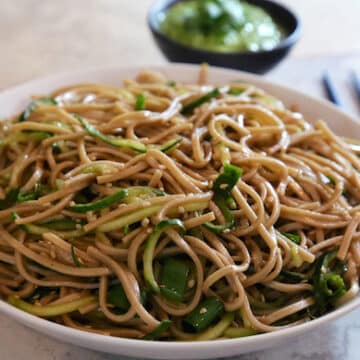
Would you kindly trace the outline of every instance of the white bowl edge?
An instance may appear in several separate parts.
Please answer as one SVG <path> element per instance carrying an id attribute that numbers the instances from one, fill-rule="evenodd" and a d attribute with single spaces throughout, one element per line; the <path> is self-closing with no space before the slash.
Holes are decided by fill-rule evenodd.
<path id="1" fill-rule="evenodd" d="M 345 305 L 318 319 L 284 330 L 244 338 L 190 343 L 184 342 L 166 342 L 125 339 L 99 335 L 72 329 L 28 314 L 11 306 L 4 301 L 0 301 L 0 311 L 21 323 L 37 331 L 60 340 L 99 351 L 136 357 L 166 359 L 191 359 L 214 358 L 241 354 L 274 346 L 284 342 L 289 339 L 314 329 L 351 311 L 360 306 L 360 296 Z M 120 84 L 122 79 L 134 77 L 142 69 L 150 69 L 162 72 L 174 81 L 196 82 L 199 66 L 184 64 L 168 64 L 168 65 L 125 67 L 115 67 L 97 68 L 68 73 L 53 75 L 25 83 L 0 92 L 0 103 L 1 115 L 6 116 L 20 111 L 28 103 L 30 95 L 47 93 L 59 87 L 81 82 L 101 82 L 115 85 Z M 341 135 L 360 138 L 360 127 L 356 120 L 324 100 L 314 98 L 300 92 L 264 79 L 259 76 L 233 70 L 211 67 L 209 71 L 209 82 L 218 85 L 224 84 L 232 80 L 240 80 L 251 83 L 260 87 L 284 101 L 287 106 L 296 105 L 310 122 L 320 118 L 324 119 L 332 129 Z"/>

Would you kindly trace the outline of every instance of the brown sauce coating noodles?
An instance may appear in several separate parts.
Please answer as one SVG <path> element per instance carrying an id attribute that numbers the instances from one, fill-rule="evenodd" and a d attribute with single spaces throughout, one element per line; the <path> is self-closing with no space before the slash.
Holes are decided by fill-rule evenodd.
<path id="1" fill-rule="evenodd" d="M 206 84 L 206 69 L 202 68 L 198 85 L 175 83 L 156 73 L 144 71 L 134 80 L 125 81 L 123 87 L 93 84 L 79 84 L 56 90 L 45 99 L 36 99 L 23 113 L 1 123 L 0 194 L 0 295 L 6 300 L 24 310 L 76 329 L 114 336 L 142 338 L 169 319 L 172 323 L 156 336 L 163 340 L 206 340 L 272 331 L 310 320 L 355 297 L 359 291 L 360 241 L 360 161 L 349 142 L 336 136 L 321 119 L 312 126 L 303 116 L 284 107 L 280 101 L 252 85 L 236 83 L 217 88 Z M 243 175 L 231 189 L 225 205 L 220 201 L 214 185 L 229 164 L 242 169 Z M 223 309 L 212 317 L 206 328 L 189 329 L 190 317 L 200 308 L 196 316 L 205 318 L 211 309 L 200 304 L 215 297 Z M 181 298 L 175 301 L 165 290 Z M 160 232 L 158 224 L 167 224 Z M 180 276 L 166 275 L 166 270 Z M 149 244 L 155 236 L 154 248 Z"/>

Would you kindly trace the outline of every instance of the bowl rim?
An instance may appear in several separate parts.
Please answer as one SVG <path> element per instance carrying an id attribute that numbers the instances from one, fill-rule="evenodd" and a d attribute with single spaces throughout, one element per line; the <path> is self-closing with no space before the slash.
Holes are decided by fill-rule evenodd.
<path id="1" fill-rule="evenodd" d="M 249 337 L 195 342 L 173 341 L 149 341 L 137 339 L 120 338 L 97 334 L 75 329 L 46 320 L 27 313 L 15 307 L 0 299 L 0 312 L 37 331 L 66 342 L 100 351 L 118 354 L 140 356 L 136 354 L 132 355 L 130 351 L 141 352 L 143 358 L 157 358 L 161 359 L 178 358 L 195 359 L 217 357 L 225 355 L 210 356 L 204 354 L 218 354 L 219 350 L 224 348 L 229 349 L 242 349 L 252 348 L 246 352 L 254 351 L 254 344 L 258 350 L 283 343 L 285 338 L 293 339 L 295 335 L 300 335 L 317 328 L 323 324 L 343 316 L 353 310 L 360 307 L 360 295 L 345 304 L 329 313 L 318 318 L 295 326 L 268 333 L 264 333 Z M 0 98 L 19 98 L 18 92 L 23 94 L 28 93 L 35 87 L 61 86 L 53 83 L 60 83 L 65 79 L 69 83 L 78 81 L 77 78 L 83 76 L 96 76 L 100 74 L 102 78 L 106 73 L 139 71 L 144 68 L 162 71 L 171 69 L 173 71 L 182 70 L 186 72 L 198 71 L 200 65 L 175 63 L 156 65 L 113 66 L 96 67 L 54 74 L 34 79 L 8 88 L 0 91 Z M 358 120 L 339 109 L 326 100 L 314 97 L 295 89 L 261 76 L 242 71 L 212 66 L 213 72 L 233 74 L 234 78 L 241 77 L 243 81 L 248 82 L 254 81 L 256 86 L 266 85 L 282 91 L 287 91 L 306 100 L 318 103 L 321 108 L 332 111 L 333 114 L 344 118 L 360 126 Z M 176 357 L 178 353 L 185 356 Z M 224 356 L 235 355 L 232 353 Z M 174 354 L 171 358 L 169 354 Z"/>
<path id="2" fill-rule="evenodd" d="M 183 50 L 195 52 L 201 55 L 206 55 L 226 57 L 245 56 L 253 57 L 266 55 L 278 51 L 283 51 L 295 45 L 301 36 L 302 28 L 302 23 L 298 14 L 291 8 L 279 2 L 271 0 L 260 0 L 260 1 L 269 3 L 273 6 L 286 12 L 293 20 L 295 24 L 294 30 L 287 35 L 276 47 L 268 50 L 253 51 L 222 52 L 193 47 L 177 41 L 160 31 L 158 27 L 155 23 L 155 18 L 158 13 L 170 7 L 179 2 L 189 1 L 191 0 L 156 0 L 150 7 L 147 13 L 147 23 L 152 33 L 166 42 Z M 256 6 L 263 7 L 260 4 Z"/>

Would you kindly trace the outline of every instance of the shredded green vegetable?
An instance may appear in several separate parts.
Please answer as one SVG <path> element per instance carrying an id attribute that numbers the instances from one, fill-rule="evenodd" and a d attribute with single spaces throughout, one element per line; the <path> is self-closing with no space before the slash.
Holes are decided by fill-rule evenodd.
<path id="1" fill-rule="evenodd" d="M 163 206 L 161 205 L 154 205 L 147 208 L 141 209 L 127 215 L 125 215 L 107 223 L 100 225 L 96 230 L 103 232 L 107 232 L 122 228 L 127 225 L 130 225 L 143 220 L 144 218 L 153 216 L 157 214 L 161 210 Z M 208 206 L 208 202 L 206 201 L 192 204 L 187 204 L 183 206 L 184 210 L 189 212 L 193 211 L 202 210 Z M 170 215 L 177 215 L 180 211 L 177 209 L 173 209 L 173 211 L 170 211 Z"/>
<path id="2" fill-rule="evenodd" d="M 70 210 L 79 213 L 85 213 L 89 211 L 94 211 L 105 208 L 110 207 L 111 205 L 128 196 L 128 192 L 125 188 L 111 195 L 105 197 L 97 201 L 85 204 L 77 204 L 69 207 Z"/>
<path id="3" fill-rule="evenodd" d="M 34 110 L 41 106 L 50 106 L 57 105 L 57 103 L 54 99 L 50 98 L 40 98 L 30 102 L 30 103 L 26 108 L 21 114 L 18 121 L 21 122 L 26 120 Z"/>
<path id="4" fill-rule="evenodd" d="M 99 139 L 108 144 L 117 147 L 121 147 L 128 148 L 141 153 L 145 153 L 147 150 L 146 146 L 140 142 L 133 140 L 129 139 L 125 139 L 121 137 L 108 136 L 102 133 L 93 126 L 88 123 L 85 119 L 75 113 L 74 116 L 81 124 L 88 134 Z"/>
<path id="5" fill-rule="evenodd" d="M 186 115 L 191 114 L 194 110 L 196 108 L 205 103 L 209 101 L 213 98 L 217 97 L 221 94 L 219 90 L 220 89 L 215 88 L 215 89 L 211 91 L 197 99 L 191 102 L 184 105 L 181 111 L 181 113 Z"/>
<path id="6" fill-rule="evenodd" d="M 17 296 L 10 295 L 7 300 L 10 304 L 24 311 L 36 316 L 43 317 L 51 317 L 58 316 L 73 312 L 84 306 L 97 302 L 97 298 L 94 296 L 89 296 L 76 300 L 66 303 L 59 304 L 55 305 L 50 305 L 52 304 L 42 306 L 38 305 L 34 305 L 27 302 L 16 297 Z"/>
<path id="7" fill-rule="evenodd" d="M 242 328 L 230 327 L 226 329 L 223 334 L 224 336 L 230 338 L 234 338 L 245 337 L 255 335 L 259 332 L 258 331 L 250 328 Z"/>
<path id="8" fill-rule="evenodd" d="M 163 232 L 172 227 L 177 227 L 181 229 L 179 230 L 185 231 L 184 225 L 180 220 L 176 219 L 168 219 L 162 221 L 158 224 L 155 227 L 145 243 L 145 247 L 143 255 L 144 277 L 148 285 L 153 292 L 158 293 L 160 292 L 160 288 L 155 278 L 153 270 L 153 263 L 154 251 L 158 240 Z"/>

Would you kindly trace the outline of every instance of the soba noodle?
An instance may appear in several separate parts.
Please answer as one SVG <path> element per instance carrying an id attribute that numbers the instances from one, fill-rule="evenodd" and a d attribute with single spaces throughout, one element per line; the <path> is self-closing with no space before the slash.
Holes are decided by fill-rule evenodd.
<path id="1" fill-rule="evenodd" d="M 175 83 L 156 73 L 143 71 L 133 80 L 126 80 L 122 88 L 97 84 L 80 84 L 58 89 L 45 98 L 35 97 L 24 112 L 1 123 L 0 193 L 0 293 L 5 300 L 27 312 L 76 329 L 120 337 L 186 341 L 247 336 L 295 325 L 320 316 L 356 296 L 359 290 L 360 240 L 360 161 L 356 154 L 358 145 L 336 136 L 321 119 L 312 125 L 299 113 L 286 108 L 279 100 L 252 85 L 233 83 L 218 88 L 206 84 L 206 69 L 202 67 L 198 85 Z"/>

